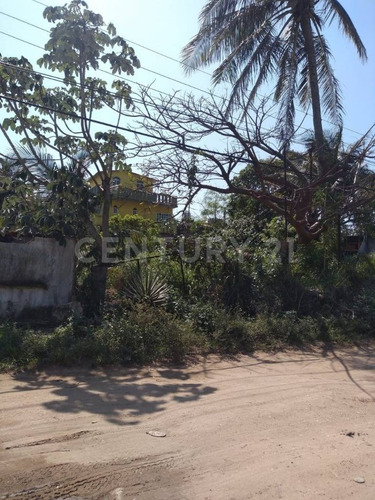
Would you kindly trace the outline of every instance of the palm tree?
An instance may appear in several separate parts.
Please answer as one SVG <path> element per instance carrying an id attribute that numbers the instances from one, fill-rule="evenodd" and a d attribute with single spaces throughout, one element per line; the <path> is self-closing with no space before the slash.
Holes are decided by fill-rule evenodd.
<path id="1" fill-rule="evenodd" d="M 280 103 L 280 115 L 282 135 L 285 142 L 293 136 L 296 96 L 304 109 L 312 105 L 315 139 L 322 166 L 324 165 L 324 135 L 322 125 L 322 110 L 332 120 L 340 125 L 342 109 L 340 88 L 330 63 L 331 54 L 323 32 L 324 26 L 336 20 L 345 34 L 354 44 L 361 59 L 367 60 L 366 50 L 351 19 L 338 0 L 208 0 L 201 13 L 199 32 L 183 50 L 182 61 L 187 73 L 213 63 L 220 63 L 213 75 L 214 85 L 228 80 L 233 86 L 228 105 L 228 111 L 235 109 L 245 102 L 244 113 L 246 113 L 247 107 L 254 99 L 261 85 L 272 77 L 276 76 L 274 99 Z"/>

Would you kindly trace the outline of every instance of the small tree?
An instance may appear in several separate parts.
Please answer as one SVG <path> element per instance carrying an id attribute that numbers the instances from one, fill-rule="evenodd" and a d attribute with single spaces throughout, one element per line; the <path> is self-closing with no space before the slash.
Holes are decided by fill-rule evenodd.
<path id="1" fill-rule="evenodd" d="M 102 234 L 88 221 L 98 249 L 102 248 L 102 237 L 108 237 L 111 196 L 111 183 L 112 171 L 123 167 L 125 163 L 125 148 L 127 141 L 119 128 L 122 111 L 132 105 L 131 88 L 124 80 L 114 79 L 110 88 L 105 80 L 95 76 L 102 65 L 107 65 L 110 73 L 132 75 L 140 65 L 134 51 L 123 38 L 117 35 L 113 24 L 105 25 L 102 16 L 91 11 L 83 0 L 73 0 L 65 6 L 47 7 L 43 15 L 53 25 L 45 47 L 46 51 L 37 62 L 39 66 L 60 74 L 58 87 L 48 86 L 48 77 L 34 70 L 33 66 L 24 56 L 3 58 L 0 65 L 0 107 L 9 115 L 0 122 L 0 130 L 8 143 L 14 157 L 27 169 L 27 163 L 20 153 L 14 137 L 18 137 L 21 143 L 27 146 L 34 160 L 42 167 L 48 167 L 39 152 L 44 147 L 51 153 L 58 168 L 63 168 L 69 162 L 75 162 L 87 178 L 91 176 L 101 196 L 103 217 L 102 218 Z M 101 125 L 100 112 L 105 109 L 112 111 L 114 125 L 108 129 L 105 124 Z M 77 157 L 84 150 L 89 162 L 76 162 Z M 102 293 L 105 281 L 102 276 Z"/>
<path id="2" fill-rule="evenodd" d="M 215 221 L 221 220 L 225 221 L 227 213 L 227 209 L 228 197 L 222 194 L 208 191 L 205 195 L 203 200 L 201 214 L 204 218 L 209 219 Z"/>

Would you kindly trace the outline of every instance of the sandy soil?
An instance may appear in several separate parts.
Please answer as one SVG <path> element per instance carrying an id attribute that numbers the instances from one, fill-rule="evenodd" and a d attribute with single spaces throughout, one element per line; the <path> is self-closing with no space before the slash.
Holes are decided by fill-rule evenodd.
<path id="1" fill-rule="evenodd" d="M 38 374 L 1 375 L 0 380 L 0 499 L 107 499 L 111 500 L 212 499 L 371 499 L 375 499 L 375 349 L 367 347 L 341 350 L 324 349 L 308 352 L 290 352 L 273 355 L 260 354 L 223 361 L 213 357 L 182 369 L 163 366 L 150 368 L 100 371 L 54 370 Z M 146 433 L 153 430 L 166 432 L 166 438 L 154 437 Z"/>

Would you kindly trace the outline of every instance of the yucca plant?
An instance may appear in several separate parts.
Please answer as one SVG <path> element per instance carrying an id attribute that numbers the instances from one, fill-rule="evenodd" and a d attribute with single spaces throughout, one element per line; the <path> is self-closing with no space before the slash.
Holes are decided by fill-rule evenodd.
<path id="1" fill-rule="evenodd" d="M 124 293 L 126 297 L 135 302 L 142 302 L 154 306 L 163 306 L 167 304 L 170 287 L 166 282 L 155 270 L 145 267 L 135 266 L 130 271 L 128 280 L 124 288 Z"/>

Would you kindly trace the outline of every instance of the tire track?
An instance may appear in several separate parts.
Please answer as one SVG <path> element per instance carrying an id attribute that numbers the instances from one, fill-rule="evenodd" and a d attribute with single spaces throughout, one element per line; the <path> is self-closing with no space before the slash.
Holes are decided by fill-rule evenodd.
<path id="1" fill-rule="evenodd" d="M 49 468 L 44 469 L 43 473 L 44 477 L 48 476 L 49 472 L 55 475 L 64 475 L 64 479 L 60 480 L 56 479 L 43 485 L 36 487 L 12 493 L 8 493 L 0 495 L 0 500 L 16 499 L 17 500 L 54 500 L 67 498 L 76 495 L 90 495 L 89 498 L 102 498 L 117 486 L 124 485 L 126 482 L 127 488 L 134 487 L 150 482 L 146 478 L 142 478 L 142 471 L 149 469 L 162 469 L 171 467 L 172 464 L 176 457 L 173 456 L 149 459 L 145 457 L 119 465 L 118 463 L 108 464 L 102 464 L 100 473 L 83 473 L 77 479 L 77 475 L 82 467 L 76 464 L 70 464 L 67 471 L 67 464 L 61 464 L 61 470 L 57 470 L 60 466 L 54 466 L 54 471 L 49 470 Z M 66 478 L 68 470 L 72 474 L 72 478 Z M 130 480 L 129 475 L 136 476 L 140 476 Z M 92 469 L 97 469 L 100 464 L 96 464 Z M 85 470 L 91 467 L 87 466 Z"/>
<path id="2" fill-rule="evenodd" d="M 5 447 L 5 450 L 17 449 L 20 448 L 38 446 L 46 444 L 52 444 L 66 442 L 78 439 L 85 435 L 94 433 L 92 431 L 85 430 L 87 431 L 79 431 L 72 434 L 68 434 L 63 436 L 53 438 L 49 438 L 28 443 L 24 443 L 22 444 Z"/>

